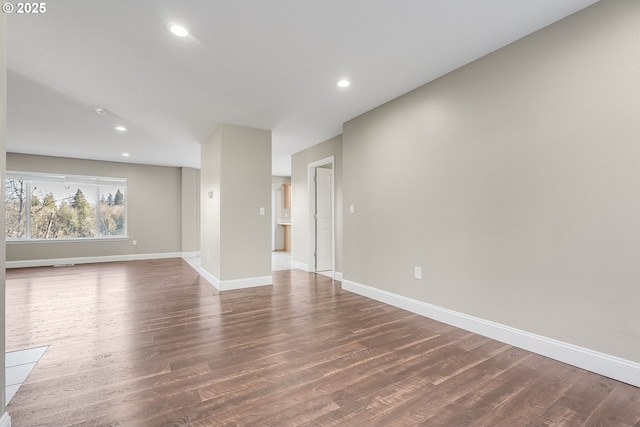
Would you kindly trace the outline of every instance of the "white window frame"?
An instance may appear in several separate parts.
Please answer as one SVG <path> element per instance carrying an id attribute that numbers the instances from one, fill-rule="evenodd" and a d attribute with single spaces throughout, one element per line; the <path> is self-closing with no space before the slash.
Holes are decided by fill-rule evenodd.
<path id="1" fill-rule="evenodd" d="M 96 207 L 96 220 L 95 229 L 96 235 L 93 237 L 76 237 L 54 238 L 44 239 L 31 237 L 31 212 L 30 208 L 27 210 L 25 226 L 25 231 L 26 237 L 16 238 L 6 238 L 6 243 L 25 243 L 36 242 L 40 243 L 47 242 L 69 242 L 106 240 L 108 241 L 128 239 L 128 179 L 120 177 L 111 177 L 47 173 L 16 171 L 6 171 L 5 180 L 24 180 L 27 184 L 26 190 L 27 198 L 26 203 L 30 206 L 30 198 L 32 181 L 41 181 L 45 182 L 90 185 L 95 186 L 95 192 L 92 200 Z M 100 235 L 100 186 L 107 186 L 120 186 L 124 187 L 124 195 L 125 199 L 124 208 L 124 234 L 115 236 Z M 89 195 L 85 195 L 85 198 L 89 199 Z"/>

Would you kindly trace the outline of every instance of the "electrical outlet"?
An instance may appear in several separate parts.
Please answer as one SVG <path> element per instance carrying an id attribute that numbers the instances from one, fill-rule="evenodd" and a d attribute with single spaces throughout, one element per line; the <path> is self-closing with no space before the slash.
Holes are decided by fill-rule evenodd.
<path id="1" fill-rule="evenodd" d="M 132 243 L 133 246 L 136 246 L 137 244 L 137 240 L 133 240 Z"/>
<path id="2" fill-rule="evenodd" d="M 264 207 L 260 207 L 259 211 L 260 215 L 265 215 L 265 209 Z"/>
<path id="3" fill-rule="evenodd" d="M 422 276 L 421 267 L 416 266 L 415 268 L 414 266 L 414 278 L 417 279 L 422 279 Z"/>

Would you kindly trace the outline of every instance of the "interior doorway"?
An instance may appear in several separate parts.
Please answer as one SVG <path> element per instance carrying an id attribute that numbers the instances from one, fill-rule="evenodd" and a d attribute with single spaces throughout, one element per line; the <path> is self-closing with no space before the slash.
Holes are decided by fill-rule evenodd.
<path id="1" fill-rule="evenodd" d="M 330 272 L 334 270 L 335 237 L 334 198 L 335 187 L 334 180 L 334 157 L 333 156 L 308 164 L 309 180 L 309 214 L 309 270 L 316 272 Z"/>

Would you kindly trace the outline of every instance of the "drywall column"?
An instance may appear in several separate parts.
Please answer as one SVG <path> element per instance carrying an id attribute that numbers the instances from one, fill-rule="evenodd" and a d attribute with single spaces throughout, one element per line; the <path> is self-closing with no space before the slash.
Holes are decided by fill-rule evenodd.
<path id="1" fill-rule="evenodd" d="M 198 193 L 197 182 L 196 169 L 184 167 L 181 170 L 181 187 L 182 209 L 182 257 L 191 257 L 196 256 L 197 248 L 198 220 L 197 219 L 197 209 L 199 197 Z"/>
<path id="2" fill-rule="evenodd" d="M 7 72 L 6 51 L 6 31 L 7 27 L 6 14 L 0 15 L 0 149 L 3 154 L 0 160 L 0 178 L 4 183 L 6 171 L 6 154 L 7 96 L 7 83 L 6 76 Z M 6 238 L 5 233 L 5 210 L 0 208 L 0 228 L 2 235 L 2 245 L 0 245 L 0 305 L 1 309 L 0 320 L 0 366 L 5 366 L 5 277 L 6 250 L 4 242 Z M 0 368 L 0 405 L 2 409 L 0 412 L 0 427 L 7 427 L 11 425 L 11 420 L 9 416 L 5 411 L 5 401 L 6 397 L 5 388 L 5 370 Z M 5 187 L 3 184 L 1 191 L 2 200 L 4 200 L 5 194 Z"/>
<path id="3" fill-rule="evenodd" d="M 201 169 L 201 273 L 220 290 L 234 289 L 271 284 L 271 132 L 263 130 L 221 123 L 202 144 Z"/>

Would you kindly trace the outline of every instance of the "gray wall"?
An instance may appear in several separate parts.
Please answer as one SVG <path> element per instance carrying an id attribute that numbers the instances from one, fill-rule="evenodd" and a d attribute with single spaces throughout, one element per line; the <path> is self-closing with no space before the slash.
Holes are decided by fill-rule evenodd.
<path id="1" fill-rule="evenodd" d="M 609 0 L 601 2 L 344 124 L 344 278 L 355 282 L 640 363 L 638 339 L 640 284 L 640 119 L 640 1 Z M 422 267 L 423 280 L 413 279 L 414 266 Z M 355 204 L 356 214 L 346 214 L 348 204 Z M 293 249 L 304 250 L 304 244 L 298 243 Z"/>
<path id="2" fill-rule="evenodd" d="M 73 242 L 7 243 L 7 260 L 12 261 L 83 257 L 140 254 L 170 253 L 182 251 L 182 234 L 181 213 L 182 205 L 180 168 L 97 161 L 54 157 L 7 153 L 7 169 L 11 171 L 47 172 L 66 174 L 123 177 L 128 178 L 127 211 L 127 224 L 129 240 Z M 137 239 L 137 246 L 132 245 L 132 239 Z"/>
<path id="3" fill-rule="evenodd" d="M 202 219 L 201 264 L 204 269 L 221 281 L 271 276 L 271 132 L 263 130 L 221 123 L 212 134 L 202 145 L 201 168 Z M 259 215 L 260 206 L 265 209 L 265 215 Z M 213 191 L 213 198 L 208 197 L 208 191 Z"/>
<path id="4" fill-rule="evenodd" d="M 342 240 L 343 230 L 342 181 L 343 159 L 342 134 L 303 151 L 297 153 L 292 156 L 292 207 L 291 211 L 292 221 L 291 260 L 303 264 L 309 264 L 309 240 L 311 231 L 309 225 L 309 200 L 308 165 L 315 162 L 331 156 L 335 157 L 334 183 L 335 182 L 334 206 L 335 218 L 335 269 L 338 273 L 343 271 L 343 245 Z"/>

